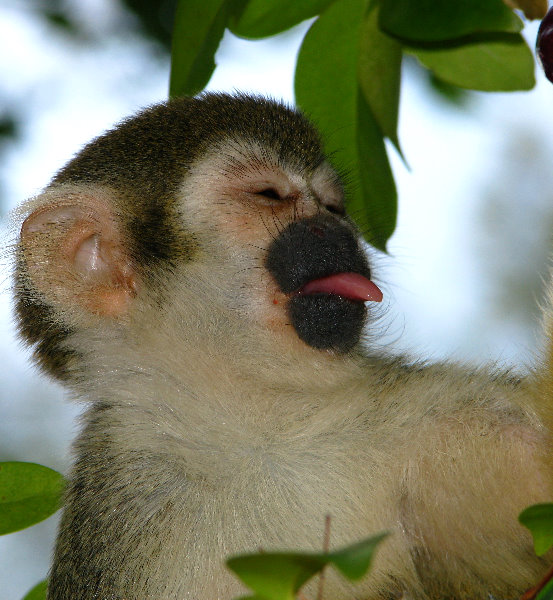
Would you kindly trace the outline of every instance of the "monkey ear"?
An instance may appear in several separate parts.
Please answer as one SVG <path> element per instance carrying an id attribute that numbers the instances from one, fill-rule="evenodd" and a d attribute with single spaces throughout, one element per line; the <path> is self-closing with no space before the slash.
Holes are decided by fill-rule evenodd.
<path id="1" fill-rule="evenodd" d="M 83 309 L 87 312 L 109 317 L 123 316 L 128 310 L 130 302 L 136 293 L 136 275 L 122 237 L 120 224 L 115 217 L 107 199 L 98 194 L 70 193 L 64 196 L 58 193 L 44 204 L 39 197 L 40 206 L 27 217 L 22 225 L 20 246 L 25 269 L 33 288 L 49 301 L 59 305 L 64 309 Z"/>

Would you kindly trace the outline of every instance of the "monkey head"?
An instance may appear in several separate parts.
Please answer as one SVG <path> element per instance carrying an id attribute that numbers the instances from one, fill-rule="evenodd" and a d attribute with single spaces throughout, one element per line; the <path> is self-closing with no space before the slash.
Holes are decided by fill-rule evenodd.
<path id="1" fill-rule="evenodd" d="M 206 94 L 201 97 L 178 99 L 148 109 L 91 142 L 56 176 L 45 192 L 28 204 L 17 253 L 16 308 L 21 334 L 34 346 L 36 359 L 47 371 L 63 379 L 76 364 L 90 334 L 98 341 L 120 339 L 122 344 L 133 345 L 130 333 L 150 330 L 149 337 L 163 327 L 193 345 L 211 337 L 219 344 L 252 328 L 300 346 L 331 353 L 344 353 L 358 345 L 367 313 L 365 301 L 379 301 L 383 296 L 370 278 L 370 270 L 357 230 L 345 215 L 343 185 L 325 157 L 317 132 L 301 114 L 268 100 L 239 95 Z M 159 314 L 171 314 L 160 326 Z"/>

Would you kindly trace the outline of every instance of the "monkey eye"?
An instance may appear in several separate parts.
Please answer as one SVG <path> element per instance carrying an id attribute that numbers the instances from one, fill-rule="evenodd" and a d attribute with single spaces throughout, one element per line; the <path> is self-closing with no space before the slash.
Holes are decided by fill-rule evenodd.
<path id="1" fill-rule="evenodd" d="M 325 204 L 324 207 L 331 213 L 340 216 L 345 216 L 346 212 L 344 206 L 340 204 L 334 205 L 336 204 Z"/>
<path id="2" fill-rule="evenodd" d="M 272 200 L 282 200 L 281 196 L 276 189 L 272 188 L 273 187 L 269 187 L 255 193 L 259 196 L 263 196 L 265 198 Z"/>

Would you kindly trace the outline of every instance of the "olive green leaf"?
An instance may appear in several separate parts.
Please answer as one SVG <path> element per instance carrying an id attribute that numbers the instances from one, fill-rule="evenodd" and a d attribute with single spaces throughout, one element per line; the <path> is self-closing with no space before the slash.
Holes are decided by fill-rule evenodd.
<path id="1" fill-rule="evenodd" d="M 382 533 L 366 539 L 337 551 L 327 554 L 329 563 L 336 567 L 348 580 L 357 580 L 362 578 L 368 570 L 377 547 L 388 534 Z"/>
<path id="2" fill-rule="evenodd" d="M 45 519 L 57 511 L 60 507 L 65 483 L 62 475 L 53 470 L 38 464 L 21 462 L 2 462 L 0 466 L 0 534 L 6 534 L 26 528 Z"/>
<path id="3" fill-rule="evenodd" d="M 372 3 L 365 18 L 361 31 L 359 58 L 359 82 L 364 96 L 376 120 L 383 135 L 391 140 L 399 151 L 399 142 L 397 136 L 397 129 L 400 89 L 402 52 L 401 45 L 393 38 L 383 33 L 378 26 L 378 8 L 376 3 Z"/>
<path id="4" fill-rule="evenodd" d="M 231 15 L 239 14 L 243 8 L 246 0 L 203 0 L 199 2 L 192 2 L 188 0 L 179 0 L 177 6 L 173 34 L 170 83 L 170 97 L 193 95 L 201 91 L 207 84 L 215 68 L 215 53 L 223 36 L 226 25 Z"/>
<path id="5" fill-rule="evenodd" d="M 481 32 L 519 32 L 522 28 L 522 22 L 502 0 L 465 0 L 461 1 L 441 0 L 381 0 L 380 25 L 384 31 L 403 40 L 414 41 L 443 41 Z"/>
<path id="6" fill-rule="evenodd" d="M 534 72 L 534 59 L 532 53 L 520 34 L 501 34 L 496 36 L 485 37 L 461 44 L 454 44 L 444 47 L 405 47 L 406 51 L 412 54 L 427 68 L 444 81 L 463 88 L 484 91 L 510 91 L 531 89 L 535 85 Z"/>
<path id="7" fill-rule="evenodd" d="M 304 584 L 327 564 L 326 560 L 318 555 L 312 555 L 296 553 L 264 553 L 233 557 L 227 560 L 227 566 L 238 575 L 240 579 L 260 597 L 266 600 L 294 600 L 297 592 Z"/>
<path id="8" fill-rule="evenodd" d="M 553 547 L 553 503 L 544 503 L 531 506 L 522 511 L 519 516 L 519 522 L 530 530 L 534 541 L 534 548 L 537 555 L 541 556 Z"/>
<path id="9" fill-rule="evenodd" d="M 271 36 L 286 30 L 305 20 L 313 17 L 324 11 L 334 0 L 250 0 L 241 15 L 234 15 L 229 22 L 229 28 L 235 35 L 246 38 L 255 39 Z"/>
<path id="10" fill-rule="evenodd" d="M 46 600 L 47 586 L 47 580 L 44 580 L 31 589 L 25 596 L 22 600 Z"/>
<path id="11" fill-rule="evenodd" d="M 347 196 L 349 213 L 357 222 L 369 242 L 384 250 L 388 238 L 394 230 L 397 210 L 397 195 L 381 131 L 377 122 L 359 89 L 358 73 L 359 53 L 367 2 L 363 0 L 342 0 L 338 3 L 331 4 L 308 31 L 299 53 L 295 77 L 296 98 L 300 107 L 315 123 L 322 134 L 326 150 L 338 170 L 347 174 L 348 185 Z"/>
<path id="12" fill-rule="evenodd" d="M 359 182 L 361 186 L 361 193 L 354 195 L 349 205 L 350 213 L 359 225 L 368 242 L 376 247 L 385 251 L 387 241 L 394 231 L 397 218 L 397 192 L 384 141 L 377 123 L 362 95 L 358 94 L 358 129 L 357 133 L 358 171 Z"/>

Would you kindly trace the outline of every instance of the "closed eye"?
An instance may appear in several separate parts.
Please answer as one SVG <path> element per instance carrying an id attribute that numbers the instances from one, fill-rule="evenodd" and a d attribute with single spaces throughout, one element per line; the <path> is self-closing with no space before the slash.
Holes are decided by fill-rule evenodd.
<path id="1" fill-rule="evenodd" d="M 262 196 L 268 199 L 275 200 L 282 200 L 282 198 L 280 194 L 273 188 L 267 188 L 256 193 L 257 195 Z"/>
<path id="2" fill-rule="evenodd" d="M 340 205 L 325 205 L 325 208 L 330 212 L 337 215 L 341 216 L 345 216 L 346 212 L 344 207 Z"/>

